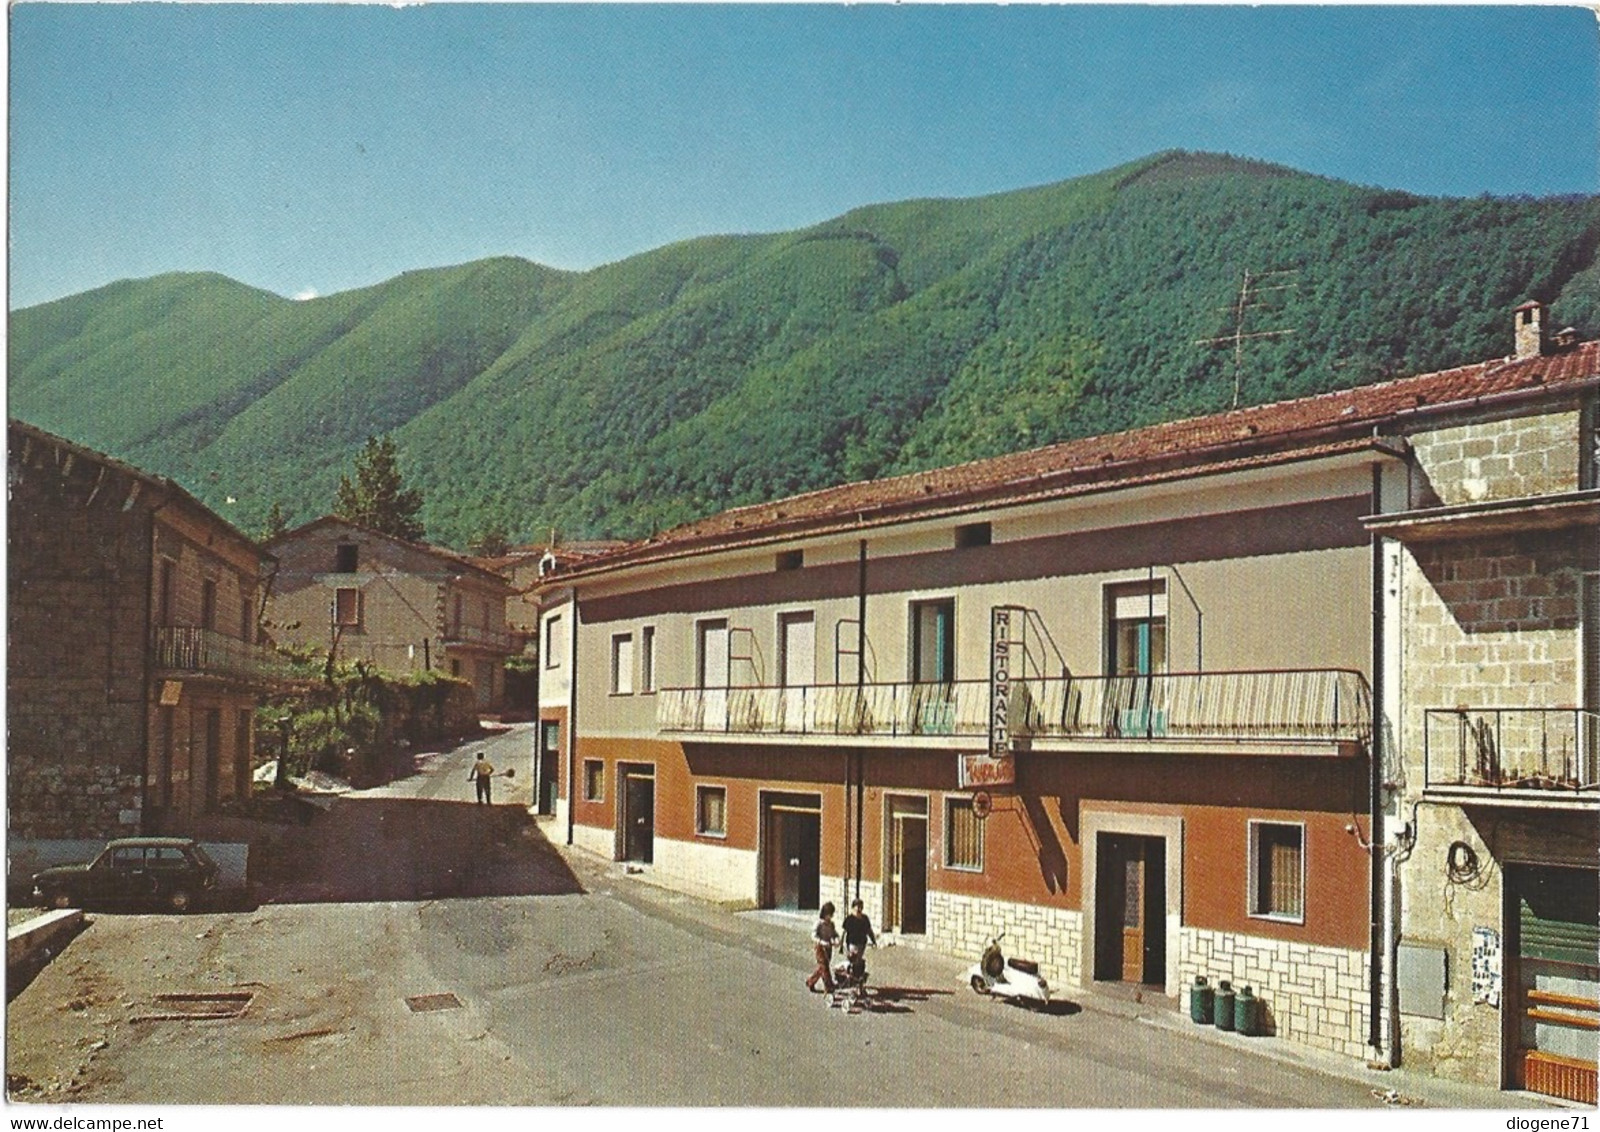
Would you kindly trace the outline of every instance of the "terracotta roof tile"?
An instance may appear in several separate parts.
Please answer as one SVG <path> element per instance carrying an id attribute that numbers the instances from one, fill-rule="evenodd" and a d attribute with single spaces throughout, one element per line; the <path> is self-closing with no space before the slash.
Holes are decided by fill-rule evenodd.
<path id="1" fill-rule="evenodd" d="M 1399 427 L 1405 420 L 1483 399 L 1591 382 L 1600 376 L 1600 342 L 1589 342 L 1568 351 L 1520 359 L 1503 358 L 1365 386 L 1064 442 L 1033 450 L 889 478 L 843 484 L 771 502 L 731 509 L 678 527 L 583 563 L 566 576 L 669 557 L 718 544 L 731 545 L 766 536 L 813 533 L 842 521 L 854 522 L 1000 499 L 1017 502 L 1069 493 L 1076 488 L 1134 485 L 1186 467 L 1217 471 L 1288 458 L 1304 458 L 1370 446 L 1379 426 Z"/>

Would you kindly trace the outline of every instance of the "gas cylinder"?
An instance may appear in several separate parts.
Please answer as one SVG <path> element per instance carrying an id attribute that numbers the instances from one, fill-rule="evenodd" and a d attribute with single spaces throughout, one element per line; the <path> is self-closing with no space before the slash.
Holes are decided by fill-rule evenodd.
<path id="1" fill-rule="evenodd" d="M 1257 1034 L 1260 1002 L 1254 995 L 1251 987 L 1247 985 L 1236 995 L 1234 1003 L 1234 1028 L 1240 1035 L 1253 1036 Z"/>
<path id="2" fill-rule="evenodd" d="M 1198 1024 L 1209 1024 L 1213 1022 L 1214 999 L 1214 990 L 1209 985 L 1205 976 L 1197 976 L 1190 990 L 1189 1005 L 1191 1020 Z"/>
<path id="3" fill-rule="evenodd" d="M 1217 1029 L 1225 1031 L 1233 1031 L 1235 1022 L 1234 1012 L 1235 994 L 1228 980 L 1220 980 L 1214 998 L 1214 1022 Z"/>

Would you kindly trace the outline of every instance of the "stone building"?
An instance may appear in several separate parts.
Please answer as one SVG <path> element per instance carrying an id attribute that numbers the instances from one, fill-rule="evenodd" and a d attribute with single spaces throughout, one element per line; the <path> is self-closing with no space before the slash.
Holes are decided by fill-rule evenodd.
<path id="1" fill-rule="evenodd" d="M 1596 348 L 1549 335 L 1542 305 L 1528 304 L 1516 311 L 1516 354 L 1482 376 L 1464 375 L 1441 403 L 1420 408 L 1395 422 L 1409 449 L 1405 499 L 1367 523 L 1383 539 L 1387 682 L 1397 740 L 1384 782 L 1397 829 L 1387 898 L 1395 960 L 1390 1040 L 1400 1060 L 1448 1076 L 1596 1102 L 1597 1029 L 1600 1025 L 1600 836 L 1600 491 L 1596 491 Z M 1525 372 L 1539 380 L 1495 380 Z"/>
<path id="2" fill-rule="evenodd" d="M 480 711 L 498 711 L 504 700 L 504 663 L 516 648 L 506 617 L 511 585 L 497 572 L 451 551 L 386 535 L 329 515 L 287 532 L 266 543 L 278 561 L 267 611 L 277 640 L 310 647 L 343 660 L 364 660 L 385 671 L 397 673 L 438 670 L 471 683 Z"/>
<path id="3" fill-rule="evenodd" d="M 287 674 L 281 662 L 257 640 L 263 578 L 271 560 L 257 545 L 169 480 L 154 476 L 13 419 L 8 426 L 8 834 L 12 840 L 90 839 L 153 832 L 186 832 L 199 815 L 249 790 L 254 742 L 253 709 Z"/>

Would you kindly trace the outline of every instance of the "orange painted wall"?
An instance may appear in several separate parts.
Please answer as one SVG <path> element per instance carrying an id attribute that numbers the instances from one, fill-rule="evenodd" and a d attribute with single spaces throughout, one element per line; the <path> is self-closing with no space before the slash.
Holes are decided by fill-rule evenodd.
<path id="1" fill-rule="evenodd" d="M 1181 816 L 1184 822 L 1184 924 L 1198 927 L 1349 948 L 1366 947 L 1368 935 L 1368 858 L 1345 826 L 1353 821 L 1365 829 L 1366 759 L 1213 756 L 1191 754 L 1033 754 L 1020 757 L 1018 791 L 996 796 L 994 811 L 984 824 L 984 872 L 947 869 L 944 863 L 944 799 L 960 792 L 954 752 L 912 752 L 872 749 L 866 755 L 865 827 L 861 839 L 863 877 L 881 879 L 885 798 L 892 794 L 927 796 L 929 819 L 930 889 L 1075 910 L 1083 901 L 1081 826 L 1083 809 Z M 616 763 L 652 764 L 655 768 L 656 836 L 685 841 L 706 840 L 753 852 L 758 848 L 761 789 L 820 795 L 822 806 L 822 871 L 832 876 L 846 873 L 855 839 L 847 841 L 843 751 L 801 747 L 694 744 L 655 740 L 581 739 L 579 760 L 599 758 L 606 762 L 606 795 L 602 803 L 577 802 L 576 819 L 581 824 L 611 829 L 616 808 Z M 1304 823 L 1307 886 L 1305 923 L 1289 924 L 1248 916 L 1248 824 L 1252 819 Z M 693 832 L 695 783 L 719 784 L 727 789 L 727 837 L 702 839 Z"/>

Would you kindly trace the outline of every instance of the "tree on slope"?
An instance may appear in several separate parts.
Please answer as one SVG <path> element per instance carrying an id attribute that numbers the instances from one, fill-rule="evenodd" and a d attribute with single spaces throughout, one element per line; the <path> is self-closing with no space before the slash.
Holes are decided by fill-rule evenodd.
<path id="1" fill-rule="evenodd" d="M 347 520 L 391 536 L 413 541 L 423 539 L 424 528 L 419 516 L 424 501 L 417 490 L 404 488 L 396 457 L 396 447 L 391 437 L 368 437 L 356 463 L 354 482 L 349 476 L 340 476 L 333 513 Z"/>

